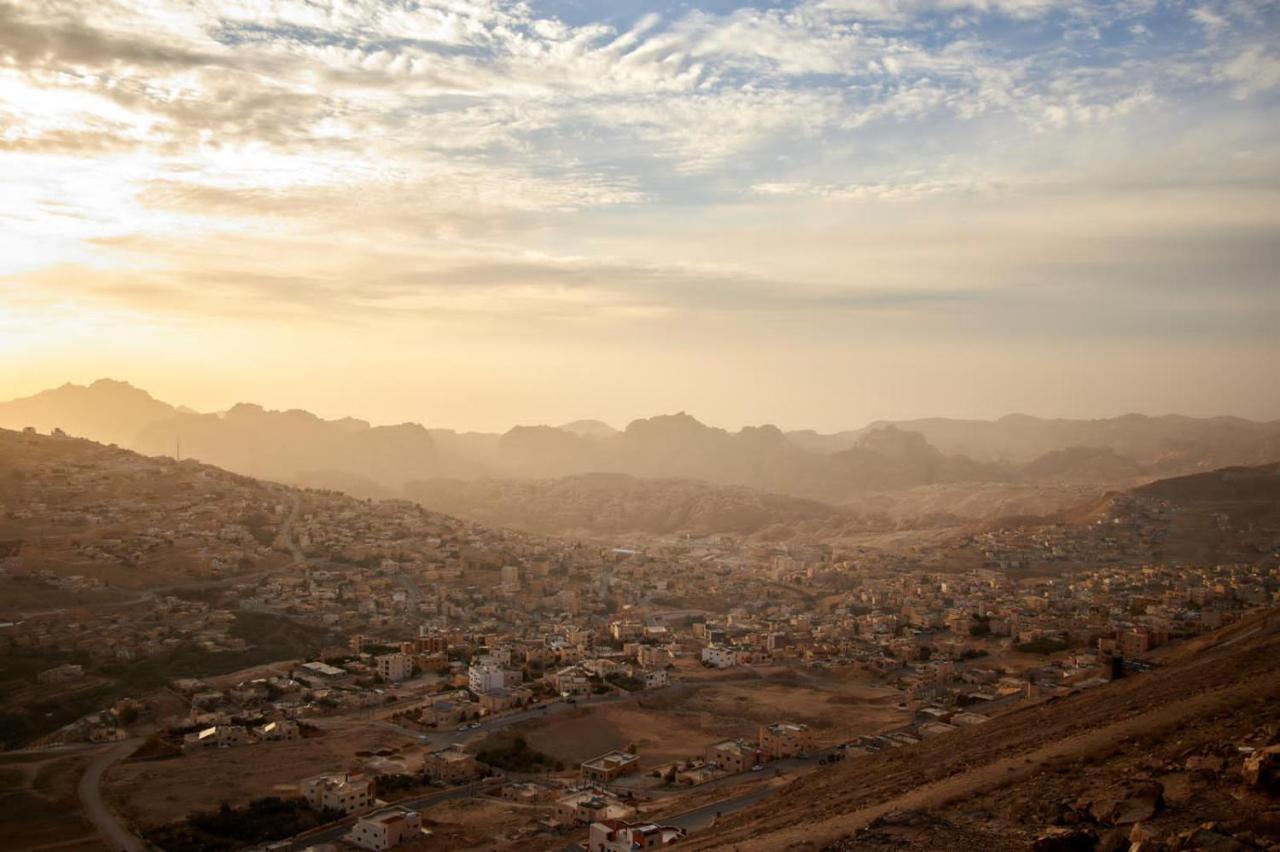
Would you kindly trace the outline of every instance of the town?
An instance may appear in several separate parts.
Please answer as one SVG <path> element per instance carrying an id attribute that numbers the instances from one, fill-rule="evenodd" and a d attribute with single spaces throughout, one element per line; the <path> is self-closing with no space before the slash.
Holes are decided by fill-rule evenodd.
<path id="1" fill-rule="evenodd" d="M 715 830 L 717 818 L 759 801 L 796 777 L 983 723 L 1015 707 L 1096 687 L 1158 666 L 1162 649 L 1280 602 L 1275 550 L 1255 547 L 1257 558 L 1224 565 L 1158 559 L 1183 512 L 1165 502 L 1125 496 L 1080 524 L 971 533 L 896 550 L 797 540 L 771 546 L 730 536 L 565 541 L 488 528 L 429 512 L 408 501 L 373 501 L 252 481 L 192 462 L 145 458 L 71 439 L 53 439 L 76 452 L 33 453 L 1 505 L 7 540 L 0 583 L 65 605 L 10 613 L 0 627 L 0 657 L 30 673 L 30 682 L 6 701 L 11 715 L 23 701 L 57 702 L 86 711 L 50 730 L 5 729 L 10 749 L 119 742 L 122 758 L 104 780 L 105 795 L 145 836 L 167 849 L 196 848 L 212 836 L 275 849 L 389 848 L 403 841 L 449 848 L 503 842 L 526 848 L 646 849 Z M 159 564 L 175 566 L 164 588 L 127 587 L 130 570 L 144 579 Z M 105 494 L 147 488 L 152 500 L 109 500 Z M 6 438 L 46 449 L 51 439 L 29 434 Z M 289 808 L 287 817 L 258 818 L 264 805 Z M 1257 540 L 1275 545 L 1275 530 L 1252 529 Z"/>

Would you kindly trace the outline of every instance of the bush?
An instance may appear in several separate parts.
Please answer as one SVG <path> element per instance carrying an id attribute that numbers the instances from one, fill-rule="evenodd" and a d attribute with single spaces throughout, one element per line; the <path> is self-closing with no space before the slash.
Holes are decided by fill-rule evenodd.
<path id="1" fill-rule="evenodd" d="M 275 796 L 255 800 L 240 808 L 232 808 L 224 803 L 217 811 L 192 813 L 184 821 L 166 826 L 148 834 L 148 841 L 168 852 L 227 852 L 266 842 L 284 839 L 343 817 L 341 812 L 329 809 L 317 811 L 301 798 L 283 799 Z"/>
<path id="2" fill-rule="evenodd" d="M 533 773 L 563 769 L 563 764 L 549 756 L 531 748 L 523 737 L 516 737 L 509 745 L 496 747 L 479 752 L 476 758 L 482 763 L 507 771 Z"/>

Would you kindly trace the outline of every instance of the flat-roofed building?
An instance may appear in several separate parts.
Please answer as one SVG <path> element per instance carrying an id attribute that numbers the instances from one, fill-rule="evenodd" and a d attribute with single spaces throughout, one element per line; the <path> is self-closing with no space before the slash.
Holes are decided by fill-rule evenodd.
<path id="1" fill-rule="evenodd" d="M 747 771 L 756 765 L 764 762 L 765 757 L 756 744 L 744 742 L 743 740 L 726 740 L 708 745 L 704 753 L 706 762 L 716 764 L 719 768 L 731 774 Z"/>
<path id="2" fill-rule="evenodd" d="M 368 815 L 358 820 L 346 839 L 356 845 L 368 850 L 386 850 L 422 834 L 422 826 L 420 814 L 407 808 L 393 808 Z"/>
<path id="3" fill-rule="evenodd" d="M 374 796 L 374 785 L 372 780 L 363 776 L 343 774 L 313 776 L 299 783 L 299 793 L 316 809 L 333 809 L 349 814 L 365 810 L 373 804 Z"/>
<path id="4" fill-rule="evenodd" d="M 637 755 L 623 752 L 611 751 L 581 763 L 581 775 L 584 783 L 593 784 L 606 784 L 618 777 L 634 771 L 639 767 L 639 760 Z"/>
<path id="5" fill-rule="evenodd" d="M 481 768 L 475 757 L 456 747 L 452 747 L 429 753 L 424 757 L 423 771 L 431 780 L 452 783 L 473 779 L 481 775 Z"/>
<path id="6" fill-rule="evenodd" d="M 778 759 L 792 757 L 810 751 L 814 746 L 814 739 L 807 725 L 789 722 L 780 722 L 772 725 L 762 726 L 759 731 L 760 750 L 770 759 Z"/>
<path id="7" fill-rule="evenodd" d="M 638 850 L 658 848 L 676 843 L 687 835 L 684 829 L 652 823 L 631 823 L 616 819 L 594 821 L 589 828 L 588 852 L 631 852 Z"/>

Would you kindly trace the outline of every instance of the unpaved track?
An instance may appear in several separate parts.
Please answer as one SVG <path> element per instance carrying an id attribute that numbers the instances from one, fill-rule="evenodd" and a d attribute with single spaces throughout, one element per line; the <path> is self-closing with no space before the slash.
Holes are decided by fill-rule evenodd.
<path id="1" fill-rule="evenodd" d="M 140 737 L 121 742 L 103 751 L 92 759 L 79 783 L 78 792 L 86 817 L 94 824 L 107 844 L 107 848 L 127 852 L 149 852 L 149 847 L 128 828 L 102 798 L 102 778 L 108 768 L 130 756 L 143 744 L 144 739 Z"/>

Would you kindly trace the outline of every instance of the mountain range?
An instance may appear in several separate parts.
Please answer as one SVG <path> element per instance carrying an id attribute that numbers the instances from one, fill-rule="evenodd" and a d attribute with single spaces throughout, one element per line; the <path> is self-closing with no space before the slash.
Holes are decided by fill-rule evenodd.
<path id="1" fill-rule="evenodd" d="M 1072 486 L 1127 487 L 1157 478 L 1280 460 L 1280 421 L 1256 422 L 1230 417 L 1202 418 L 1130 415 L 1100 420 L 1049 420 L 1015 414 L 992 421 L 933 419 L 874 423 L 864 428 L 829 434 L 807 430 L 786 432 L 773 425 L 749 426 L 735 432 L 707 425 L 684 412 L 635 420 L 620 431 L 600 421 L 582 420 L 560 426 L 518 425 L 503 433 L 459 432 L 409 423 L 379 427 L 354 417 L 326 420 L 302 410 L 276 411 L 245 402 L 219 413 L 200 413 L 168 404 L 125 382 L 103 379 L 86 386 L 70 384 L 0 404 L 0 427 L 63 431 L 154 455 L 179 454 L 252 476 L 339 489 L 366 496 L 451 494 L 448 503 L 473 503 L 488 487 L 462 489 L 457 482 L 548 480 L 592 474 L 624 475 L 592 484 L 595 493 L 603 481 L 632 494 L 639 487 L 625 478 L 697 480 L 833 504 L 864 504 L 869 495 L 893 495 L 927 488 L 943 492 L 952 487 L 1061 488 L 1078 497 Z M 519 499 L 520 486 L 500 500 Z"/>

